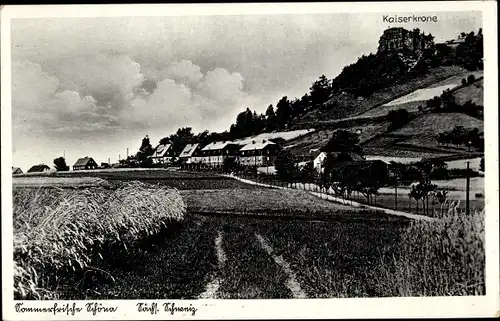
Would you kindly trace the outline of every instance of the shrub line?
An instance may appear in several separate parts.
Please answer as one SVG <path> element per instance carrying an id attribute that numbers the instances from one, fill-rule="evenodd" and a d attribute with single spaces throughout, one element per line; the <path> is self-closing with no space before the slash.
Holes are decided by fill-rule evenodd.
<path id="1" fill-rule="evenodd" d="M 326 195 L 326 199 L 320 193 L 309 191 L 305 191 L 315 196 L 324 199 L 345 205 L 351 205 L 354 207 L 362 207 L 384 212 L 386 214 L 399 216 L 403 216 L 411 219 L 423 221 L 436 221 L 437 219 L 421 215 L 413 214 L 400 211 L 391 210 L 389 209 L 362 204 L 354 201 L 348 200 L 343 200 L 339 198 L 335 197 L 331 195 Z M 232 178 L 248 184 L 251 184 L 265 187 L 281 189 L 287 189 L 283 187 L 276 186 L 255 182 L 251 180 L 245 179 L 240 178 L 233 175 L 224 175 L 224 176 Z"/>

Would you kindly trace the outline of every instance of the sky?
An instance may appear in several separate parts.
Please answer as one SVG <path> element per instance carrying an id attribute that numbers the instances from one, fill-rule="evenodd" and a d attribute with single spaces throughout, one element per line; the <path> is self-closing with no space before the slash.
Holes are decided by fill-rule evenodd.
<path id="1" fill-rule="evenodd" d="M 148 134 L 153 145 L 183 126 L 192 127 L 194 132 L 228 130 L 236 115 L 247 107 L 263 113 L 269 104 L 275 104 L 283 95 L 291 99 L 304 95 L 314 81 L 324 74 L 329 78 L 335 77 L 343 67 L 356 61 L 361 55 L 376 52 L 380 35 L 388 27 L 400 26 L 409 29 L 417 27 L 435 36 L 436 42 L 454 38 L 461 32 L 477 31 L 482 25 L 480 12 L 427 13 L 438 17 L 438 23 L 411 23 L 390 25 L 383 21 L 382 14 L 326 14 L 134 17 L 11 19 L 11 40 L 13 165 L 27 171 L 32 165 L 42 163 L 53 166 L 53 158 L 65 155 L 70 167 L 79 157 L 90 156 L 98 162 L 117 162 L 119 156 L 124 159 L 128 147 L 130 154 L 136 153 L 144 136 Z"/>

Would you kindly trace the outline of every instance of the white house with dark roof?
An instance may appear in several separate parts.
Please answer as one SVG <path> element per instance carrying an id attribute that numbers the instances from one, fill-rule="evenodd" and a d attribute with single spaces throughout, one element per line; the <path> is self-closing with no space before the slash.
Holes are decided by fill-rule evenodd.
<path id="1" fill-rule="evenodd" d="M 154 153 L 151 157 L 154 164 L 168 164 L 172 162 L 172 158 L 173 158 L 177 155 L 174 155 L 173 146 L 172 144 L 159 144 L 155 149 Z"/>
<path id="2" fill-rule="evenodd" d="M 318 150 L 316 150 L 312 152 L 313 165 L 315 169 L 321 172 L 323 172 L 324 164 L 324 162 L 327 156 L 326 152 L 325 152 Z"/>
<path id="3" fill-rule="evenodd" d="M 183 163 L 190 164 L 201 163 L 203 159 L 201 155 L 201 151 L 200 144 L 187 144 L 179 156 L 179 160 L 183 162 Z"/>
<path id="4" fill-rule="evenodd" d="M 94 161 L 92 157 L 91 157 L 85 156 L 87 157 L 80 158 L 77 160 L 73 166 L 73 170 L 75 171 L 80 170 L 88 170 L 97 169 L 98 167 L 97 163 Z"/>
<path id="5" fill-rule="evenodd" d="M 202 163 L 209 166 L 214 167 L 219 167 L 223 165 L 225 160 L 229 158 L 234 158 L 235 160 L 238 156 L 238 152 L 241 146 L 233 142 L 227 141 L 222 142 L 214 142 L 207 145 L 201 150 Z"/>
<path id="6" fill-rule="evenodd" d="M 240 165 L 245 166 L 252 166 L 273 165 L 277 155 L 279 149 L 278 145 L 270 141 L 263 140 L 258 142 L 254 141 L 242 147 L 239 152 L 239 161 Z"/>

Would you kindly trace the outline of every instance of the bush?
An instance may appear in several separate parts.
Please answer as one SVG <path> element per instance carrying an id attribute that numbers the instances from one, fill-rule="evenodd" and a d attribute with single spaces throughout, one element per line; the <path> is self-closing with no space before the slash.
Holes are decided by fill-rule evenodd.
<path id="1" fill-rule="evenodd" d="M 70 279 L 77 272 L 83 272 L 102 259 L 108 247 L 118 246 L 125 249 L 150 236 L 157 235 L 171 223 L 181 221 L 186 211 L 186 207 L 180 195 L 176 190 L 149 186 L 139 182 L 129 182 L 116 189 L 97 187 L 82 189 L 36 188 L 15 188 L 13 192 L 14 242 L 14 293 L 16 299 L 49 299 L 58 298 L 63 279 Z"/>
<path id="2" fill-rule="evenodd" d="M 467 82 L 468 84 L 472 84 L 475 80 L 475 76 L 472 74 L 467 77 Z"/>
<path id="3" fill-rule="evenodd" d="M 441 220 L 433 221 L 416 221 L 411 224 L 402 235 L 397 252 L 392 258 L 385 257 L 379 282 L 384 286 L 385 294 L 393 296 L 441 296 L 464 295 L 485 295 L 485 260 L 484 237 L 484 212 L 473 212 L 468 216 L 455 205 Z"/>

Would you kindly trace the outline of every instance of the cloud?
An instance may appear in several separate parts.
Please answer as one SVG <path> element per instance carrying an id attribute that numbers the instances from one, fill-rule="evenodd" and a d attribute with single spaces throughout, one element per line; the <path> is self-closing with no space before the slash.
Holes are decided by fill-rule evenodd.
<path id="1" fill-rule="evenodd" d="M 195 85 L 204 77 L 199 66 L 194 64 L 188 60 L 180 60 L 182 61 L 172 63 L 168 67 L 165 72 L 166 77 L 180 82 L 187 85 Z"/>
<path id="2" fill-rule="evenodd" d="M 40 102 L 46 101 L 51 98 L 59 84 L 58 79 L 50 76 L 43 72 L 40 65 L 27 61 L 14 61 L 12 64 L 12 105 L 13 117 L 17 120 L 18 117 L 33 115 L 33 113 L 41 112 L 39 105 Z"/>
<path id="3" fill-rule="evenodd" d="M 13 62 L 12 67 L 13 76 L 12 83 L 12 119 L 15 135 L 25 135 L 29 132 L 43 132 L 44 135 L 48 135 L 52 132 L 78 132 L 109 128 L 115 120 L 112 116 L 108 114 L 106 109 L 98 106 L 96 99 L 90 95 L 81 96 L 78 92 L 66 89 L 58 92 L 61 83 L 57 78 L 47 75 L 38 64 L 27 61 Z"/>
<path id="4" fill-rule="evenodd" d="M 60 80 L 60 89 L 64 90 L 67 89 L 75 91 L 84 96 L 93 96 L 99 105 L 110 105 L 116 108 L 121 108 L 123 104 L 132 99 L 134 95 L 134 91 L 141 86 L 144 80 L 144 76 L 140 70 L 140 65 L 128 56 L 123 54 L 103 53 L 96 53 L 98 54 L 73 57 L 64 59 L 50 69 L 53 74 Z"/>
<path id="5" fill-rule="evenodd" d="M 236 111 L 242 108 L 246 97 L 243 91 L 244 80 L 240 73 L 232 73 L 222 68 L 217 68 L 210 70 L 204 75 L 199 72 L 199 67 L 189 62 L 184 62 L 175 65 L 176 68 L 169 69 L 178 71 L 176 80 L 168 78 L 159 81 L 151 94 L 144 92 L 134 98 L 128 107 L 123 109 L 120 114 L 121 122 L 142 128 L 163 126 L 167 130 L 173 131 L 182 126 L 191 126 L 200 130 L 208 129 L 215 130 L 224 130 L 220 123 L 221 119 L 226 128 L 227 123 L 233 119 Z M 178 67 L 184 63 L 190 70 L 198 72 L 188 72 L 182 75 Z M 216 128 L 211 127 L 216 121 Z M 180 82 L 189 79 L 185 84 Z M 192 86 L 194 82 L 198 82 L 196 86 Z M 190 78 L 184 75 L 195 76 Z"/>

